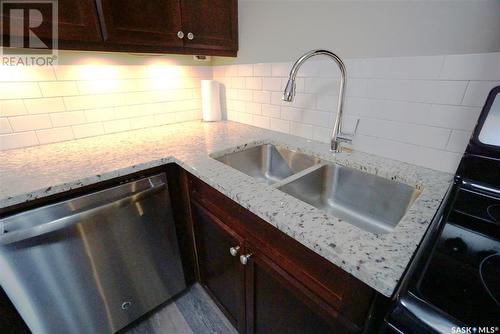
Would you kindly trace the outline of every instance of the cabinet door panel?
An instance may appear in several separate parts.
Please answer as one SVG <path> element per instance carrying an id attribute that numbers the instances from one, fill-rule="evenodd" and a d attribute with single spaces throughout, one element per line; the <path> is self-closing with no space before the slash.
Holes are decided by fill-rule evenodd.
<path id="1" fill-rule="evenodd" d="M 59 0 L 58 15 L 58 28 L 59 40 L 78 41 L 93 41 L 97 42 L 102 40 L 101 34 L 95 2 L 94 0 Z"/>
<path id="2" fill-rule="evenodd" d="M 230 230 L 217 218 L 198 204 L 194 202 L 192 206 L 193 216 L 193 220 L 195 225 L 197 250 L 201 282 L 207 289 L 234 325 L 241 331 L 244 327 L 244 266 L 240 264 L 238 256 L 231 256 L 229 249 L 235 246 L 242 246 L 242 241 L 234 232 Z"/>
<path id="3" fill-rule="evenodd" d="M 24 3 L 20 2 L 12 3 L 6 3 L 3 9 L 2 25 L 3 31 L 6 35 L 18 36 L 14 31 L 11 32 L 8 24 L 10 20 L 9 14 L 13 8 L 23 10 L 25 18 L 27 12 L 31 9 L 38 9 L 42 14 L 43 21 L 38 27 L 30 28 L 36 36 L 42 40 L 46 45 L 54 45 L 50 42 L 53 36 L 52 26 L 57 25 L 58 33 L 59 47 L 64 46 L 64 41 L 95 42 L 103 41 L 102 39 L 97 12 L 94 0 L 59 0 L 57 4 L 57 22 L 55 16 L 52 16 L 52 5 L 49 3 Z M 5 46 L 11 46 L 8 43 L 10 36 L 6 36 L 4 39 Z"/>
<path id="4" fill-rule="evenodd" d="M 151 0 L 147 1 L 137 0 L 97 0 L 101 15 L 101 20 L 103 23 L 105 42 L 119 44 L 181 47 L 183 43 L 177 36 L 177 32 L 181 30 L 181 17 L 179 0 Z"/>
<path id="5" fill-rule="evenodd" d="M 313 333 L 318 334 L 325 333 L 350 333 L 357 332 L 357 328 L 347 323 L 342 323 L 335 311 L 330 309 L 325 305 L 319 305 L 313 294 L 309 292 L 300 283 L 263 255 L 254 254 L 247 265 L 246 279 L 247 313 L 247 334 L 252 333 Z"/>
<path id="6" fill-rule="evenodd" d="M 182 12 L 182 24 L 185 35 L 184 42 L 185 47 L 194 48 L 200 48 L 216 50 L 226 50 L 237 51 L 237 0 L 181 0 Z M 191 40 L 187 38 L 190 31 L 195 37 Z"/>

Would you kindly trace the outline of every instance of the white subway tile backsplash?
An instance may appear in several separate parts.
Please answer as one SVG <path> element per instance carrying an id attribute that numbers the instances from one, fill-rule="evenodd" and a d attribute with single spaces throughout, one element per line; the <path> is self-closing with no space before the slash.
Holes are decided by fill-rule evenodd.
<path id="1" fill-rule="evenodd" d="M 164 125 L 165 124 L 171 124 L 176 122 L 176 117 L 175 113 L 164 113 L 160 114 L 156 114 L 154 115 L 155 119 L 155 122 L 158 124 Z M 124 130 L 119 130 L 122 131 Z"/>
<path id="2" fill-rule="evenodd" d="M 131 129 L 138 129 L 152 127 L 156 124 L 154 115 L 149 115 L 151 116 L 146 116 L 134 118 L 129 120 Z"/>
<path id="3" fill-rule="evenodd" d="M 449 55 L 445 57 L 444 65 L 439 78 L 446 80 L 500 80 L 500 52 L 497 53 L 480 54 L 460 55 Z"/>
<path id="4" fill-rule="evenodd" d="M 253 94 L 253 101 L 259 103 L 266 104 L 270 103 L 270 99 L 271 95 L 269 91 L 254 91 Z"/>
<path id="5" fill-rule="evenodd" d="M 441 81 L 425 82 L 429 84 L 424 88 L 425 83 L 418 81 L 414 81 L 419 83 L 419 89 L 426 93 L 419 97 L 415 102 L 433 103 L 446 104 L 452 104 L 456 105 L 460 104 L 464 96 L 467 85 L 467 81 Z"/>
<path id="6" fill-rule="evenodd" d="M 226 71 L 225 75 L 228 77 L 231 77 L 238 76 L 238 69 L 237 65 L 232 65 L 230 66 L 226 66 Z"/>
<path id="7" fill-rule="evenodd" d="M 292 63 L 290 62 L 286 62 L 288 63 L 273 63 L 271 64 L 272 68 L 272 76 L 275 77 L 288 77 L 289 74 L 292 66 Z"/>
<path id="8" fill-rule="evenodd" d="M 115 115 L 114 108 L 103 108 L 101 109 L 92 109 L 86 110 L 84 111 L 86 120 L 91 123 L 94 122 L 111 120 L 114 119 Z"/>
<path id="9" fill-rule="evenodd" d="M 4 66 L 0 65 L 0 82 L 18 82 L 31 81 L 29 82 L 46 81 L 55 80 L 55 77 L 53 67 L 43 66 L 45 67 L 29 66 Z"/>
<path id="10" fill-rule="evenodd" d="M 462 102 L 462 105 L 469 106 L 474 106 L 479 107 L 483 106 L 490 91 L 493 88 L 500 85 L 500 81 L 470 81 L 467 87 L 467 89 Z"/>
<path id="11" fill-rule="evenodd" d="M 406 123 L 401 123 L 392 121 L 373 119 L 362 119 L 359 124 L 358 129 L 358 133 L 369 136 L 388 139 L 417 145 L 444 149 L 450 136 L 451 130 L 442 128 L 417 125 Z"/>
<path id="12" fill-rule="evenodd" d="M 472 132 L 470 131 L 456 130 L 452 130 L 452 132 L 448 143 L 446 148 L 449 151 L 460 153 L 464 152 L 470 139 Z"/>
<path id="13" fill-rule="evenodd" d="M 338 99 L 338 95 L 326 95 L 322 94 L 324 95 L 318 95 L 316 101 L 317 105 L 317 109 L 325 111 L 332 111 L 337 110 Z"/>
<path id="14" fill-rule="evenodd" d="M 313 94 L 303 93 L 296 93 L 293 102 L 284 102 L 285 105 L 289 105 L 295 107 L 300 108 L 315 109 L 316 102 L 316 98 Z M 279 94 L 281 99 L 283 94 L 281 91 Z"/>
<path id="15" fill-rule="evenodd" d="M 143 106 L 141 105 L 133 105 L 129 106 L 125 106 L 115 107 L 114 110 L 114 118 L 116 119 L 131 118 L 142 116 L 143 114 L 142 110 Z"/>
<path id="16" fill-rule="evenodd" d="M 62 65 L 52 68 L 18 67 L 10 69 L 0 66 L 0 116 L 6 144 L 1 149 L 8 149 L 101 135 L 107 133 L 161 125 L 162 124 L 201 118 L 200 109 L 201 104 L 200 79 L 213 79 L 213 68 L 209 66 L 177 66 L 165 64 L 139 65 L 108 65 Z M 233 65 L 218 72 L 222 74 L 233 73 L 233 78 L 236 86 L 241 88 L 240 97 L 244 99 L 253 100 L 252 90 L 245 90 L 245 77 L 238 77 L 238 73 L 248 77 L 250 83 L 254 82 L 253 73 L 253 65 L 246 65 L 232 71 Z M 18 138 L 20 143 L 14 143 Z"/>
<path id="17" fill-rule="evenodd" d="M 240 65 L 237 65 L 237 70 L 238 76 L 249 77 L 253 76 L 253 65 L 251 64 L 244 64 Z"/>
<path id="18" fill-rule="evenodd" d="M 262 88 L 262 78 L 258 77 L 249 77 L 245 78 L 245 88 L 255 90 L 261 90 Z"/>
<path id="19" fill-rule="evenodd" d="M 472 130 L 476 124 L 481 108 L 459 106 L 443 105 L 432 105 L 428 121 L 428 124 L 431 125 L 454 129 L 467 130 Z"/>
<path id="20" fill-rule="evenodd" d="M 312 78 L 305 78 L 305 93 L 328 94 L 335 94 L 339 91 L 340 81 L 336 79 L 332 78 L 319 78 L 316 77 Z"/>
<path id="21" fill-rule="evenodd" d="M 290 122 L 288 121 L 279 119 L 271 118 L 270 121 L 270 129 L 276 131 L 280 132 L 289 133 L 290 131 Z"/>
<path id="22" fill-rule="evenodd" d="M 7 71 L 0 79 L 0 150 L 92 136 L 201 118 L 200 79 L 216 79 L 223 85 L 223 105 L 228 119 L 329 143 L 338 100 L 339 72 L 335 64 L 326 58 L 318 58 L 303 64 L 296 79 L 296 95 L 293 103 L 282 102 L 282 95 L 293 62 L 248 64 L 202 67 L 152 65 L 126 66 L 102 65 L 62 66 L 41 70 Z M 441 170 L 453 172 L 467 143 L 487 94 L 492 87 L 500 84 L 500 52 L 491 54 L 359 59 L 346 59 L 347 75 L 344 127 L 345 131 L 359 119 L 359 127 L 353 148 Z"/>
<path id="23" fill-rule="evenodd" d="M 230 88 L 243 89 L 245 88 L 245 78 L 243 77 L 234 77 L 230 78 L 229 86 Z"/>
<path id="24" fill-rule="evenodd" d="M 251 114 L 260 115 L 261 113 L 261 103 L 247 102 L 245 104 L 245 112 Z"/>
<path id="25" fill-rule="evenodd" d="M 124 131 L 130 130 L 130 126 L 129 121 L 128 119 L 124 119 L 120 120 L 115 120 L 111 121 L 103 122 L 104 132 L 107 133 L 123 132 Z"/>
<path id="26" fill-rule="evenodd" d="M 86 119 L 85 116 L 84 111 L 72 111 L 68 112 L 62 112 L 50 114 L 50 116 L 52 123 L 54 127 L 61 127 L 74 125 L 86 123 Z"/>
<path id="27" fill-rule="evenodd" d="M 263 78 L 263 89 L 269 91 L 281 91 L 282 89 L 281 82 L 281 78 L 280 78 L 267 77 Z"/>
<path id="28" fill-rule="evenodd" d="M 79 125 L 72 127 L 75 138 L 77 139 L 81 138 L 98 136 L 104 134 L 104 131 L 102 123 L 89 123 L 85 124 Z"/>
<path id="29" fill-rule="evenodd" d="M 364 60 L 363 72 L 358 71 L 357 76 L 368 78 L 379 78 L 402 79 L 438 79 L 445 56 L 420 56 L 418 57 L 397 57 L 365 59 Z"/>
<path id="30" fill-rule="evenodd" d="M 13 132 L 9 122 L 7 118 L 0 118 L 0 134 L 5 134 Z"/>
<path id="31" fill-rule="evenodd" d="M 244 101 L 251 102 L 253 99 L 253 94 L 252 90 L 247 90 L 239 89 L 241 90 L 237 90 L 236 95 L 237 93 L 237 98 L 242 101 Z"/>
<path id="32" fill-rule="evenodd" d="M 27 111 L 31 114 L 39 114 L 44 113 L 44 114 L 56 112 L 61 112 L 66 110 L 64 103 L 62 98 L 58 97 L 52 98 L 31 99 L 27 99 L 24 101 Z"/>
<path id="33" fill-rule="evenodd" d="M 79 93 L 83 95 L 114 93 L 123 92 L 131 92 L 143 90 L 147 87 L 144 82 L 136 79 L 128 79 L 122 80 L 116 79 L 114 80 L 100 80 L 96 82 L 92 80 L 80 81 L 77 82 Z"/>
<path id="34" fill-rule="evenodd" d="M 24 147 L 29 146 L 37 145 L 39 144 L 38 140 L 34 131 L 30 131 L 28 132 L 22 132 L 0 135 L 0 150 L 6 150 Z"/>
<path id="35" fill-rule="evenodd" d="M 270 127 L 270 121 L 269 117 L 254 115 L 253 118 L 253 125 L 259 127 L 269 129 Z"/>
<path id="36" fill-rule="evenodd" d="M 51 119 L 50 121 L 49 115 L 45 114 L 38 115 L 27 115 L 23 116 L 11 117 L 9 119 L 10 124 L 12 128 L 13 132 L 23 132 L 33 130 L 51 128 L 52 126 Z"/>
<path id="37" fill-rule="evenodd" d="M 313 139 L 317 141 L 326 142 L 328 142 L 329 143 L 331 139 L 332 131 L 330 128 L 323 127 L 319 127 L 313 126 Z"/>
<path id="38" fill-rule="evenodd" d="M 357 121 L 359 125 L 354 148 L 413 163 L 450 172 L 454 172 L 489 90 L 500 83 L 497 73 L 499 53 L 483 55 L 407 57 L 366 59 L 346 59 L 347 77 L 344 124 L 344 131 L 352 131 Z M 262 79 L 262 88 L 248 75 L 239 76 L 235 66 L 226 66 L 223 71 L 214 69 L 215 78 L 225 83 L 225 77 L 245 79 L 247 89 L 259 88 L 254 91 L 252 104 L 241 92 L 226 91 L 228 119 L 325 142 L 330 142 L 334 116 L 338 105 L 339 71 L 334 63 L 325 59 L 319 59 L 303 64 L 296 79 L 296 95 L 293 103 L 282 102 L 282 94 L 287 82 L 292 62 L 253 64 L 254 79 Z M 260 104 L 261 116 L 255 112 L 258 108 L 255 104 Z"/>
<path id="39" fill-rule="evenodd" d="M 244 113 L 240 113 L 239 116 L 239 122 L 246 124 L 252 125 L 253 123 L 253 116 L 252 114 Z"/>
<path id="40" fill-rule="evenodd" d="M 54 81 L 50 82 L 39 82 L 39 86 L 41 90 L 42 95 L 45 97 L 70 96 L 79 94 L 78 88 L 76 82 L 72 81 Z"/>
<path id="41" fill-rule="evenodd" d="M 299 136 L 310 139 L 313 139 L 313 126 L 311 125 L 303 124 L 301 123 L 291 122 L 290 127 L 290 133 L 294 135 Z"/>
<path id="42" fill-rule="evenodd" d="M 40 144 L 45 144 L 57 142 L 70 140 L 74 139 L 74 135 L 71 127 L 63 127 L 59 128 L 54 128 L 43 130 L 37 130 L 36 133 Z"/>
<path id="43" fill-rule="evenodd" d="M 0 82 L 0 99 L 7 99 L 9 100 L 13 99 L 28 98 L 32 98 L 41 97 L 41 93 L 37 82 Z"/>
<path id="44" fill-rule="evenodd" d="M 273 105 L 267 104 L 263 104 L 262 107 L 262 115 L 267 116 L 273 118 L 280 118 L 281 113 L 280 108 L 281 107 Z"/>
<path id="45" fill-rule="evenodd" d="M 112 106 L 116 103 L 112 100 L 115 99 L 120 100 L 125 102 L 125 97 L 120 95 L 116 95 L 112 96 L 108 95 L 102 95 L 98 97 L 90 95 L 88 96 L 78 96 L 64 97 L 64 102 L 66 106 L 67 110 L 75 110 L 90 109 L 108 107 Z"/>
<path id="46" fill-rule="evenodd" d="M 267 63 L 260 63 L 258 64 L 254 64 L 253 68 L 254 72 L 254 76 L 259 77 L 267 77 L 272 75 L 271 68 L 271 64 Z M 214 75 L 215 76 L 216 76 L 215 72 Z"/>
<path id="47" fill-rule="evenodd" d="M 23 100 L 18 99 L 20 100 L 0 100 L 0 116 L 6 117 L 13 116 L 17 116 L 25 114 L 27 114 L 27 111 L 24 104 Z"/>

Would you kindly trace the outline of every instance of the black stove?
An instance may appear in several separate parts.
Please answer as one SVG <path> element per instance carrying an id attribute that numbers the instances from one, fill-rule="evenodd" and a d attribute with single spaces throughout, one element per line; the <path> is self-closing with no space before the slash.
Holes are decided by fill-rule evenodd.
<path id="1" fill-rule="evenodd" d="M 381 332 L 413 334 L 430 333 L 500 333 L 500 86 L 493 89 L 489 95 L 473 134 L 456 173 L 454 183 L 436 216 L 399 289 Z"/>

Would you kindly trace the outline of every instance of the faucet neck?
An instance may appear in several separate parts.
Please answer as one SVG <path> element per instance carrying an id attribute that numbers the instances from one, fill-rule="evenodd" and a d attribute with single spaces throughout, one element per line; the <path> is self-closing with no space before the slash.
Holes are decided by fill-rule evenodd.
<path id="1" fill-rule="evenodd" d="M 336 63 L 340 71 L 340 81 L 339 96 L 336 115 L 333 127 L 331 143 L 331 150 L 337 152 L 339 149 L 339 144 L 338 135 L 341 131 L 344 100 L 346 81 L 346 68 L 341 58 L 332 52 L 327 50 L 317 49 L 319 50 L 313 50 L 300 57 L 293 65 L 289 75 L 290 79 L 289 83 L 294 83 L 298 72 L 300 68 L 309 58 L 320 55 L 328 56 L 331 59 Z M 291 101 L 291 99 L 286 99 L 287 94 L 289 96 L 293 89 L 289 89 L 288 84 L 284 96 L 286 101 Z"/>

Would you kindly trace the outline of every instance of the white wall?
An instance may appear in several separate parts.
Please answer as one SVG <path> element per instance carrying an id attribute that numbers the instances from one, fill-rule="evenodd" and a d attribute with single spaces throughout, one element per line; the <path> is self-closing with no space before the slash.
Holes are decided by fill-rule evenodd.
<path id="1" fill-rule="evenodd" d="M 306 51 L 317 48 L 330 49 L 345 58 L 413 56 L 480 53 L 500 51 L 500 1 L 496 0 L 383 1 L 371 0 L 360 1 L 270 0 L 259 1 L 253 0 L 239 0 L 239 51 L 237 59 L 225 58 L 215 58 L 214 64 L 272 62 L 293 60 Z"/>
<path id="2" fill-rule="evenodd" d="M 347 81 L 345 113 L 344 123 L 348 127 L 360 120 L 354 143 L 354 149 L 448 172 L 454 172 L 466 146 L 488 92 L 493 87 L 500 84 L 500 53 L 488 54 L 381 58 L 346 59 L 348 77 Z M 230 120 L 292 134 L 324 142 L 330 142 L 338 95 L 338 72 L 333 62 L 328 60 L 307 62 L 298 73 L 296 98 L 292 104 L 281 101 L 282 94 L 292 62 L 230 65 L 214 67 L 214 78 L 222 82 L 225 88 L 225 107 Z"/>

